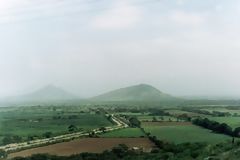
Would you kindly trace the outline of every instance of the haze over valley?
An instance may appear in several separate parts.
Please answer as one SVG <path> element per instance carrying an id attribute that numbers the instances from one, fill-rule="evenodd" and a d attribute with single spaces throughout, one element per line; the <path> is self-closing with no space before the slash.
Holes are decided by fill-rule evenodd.
<path id="1" fill-rule="evenodd" d="M 240 154 L 240 31 L 240 0 L 234 0 L 84 0 L 0 0 L 0 156 L 0 160 L 239 160 Z"/>

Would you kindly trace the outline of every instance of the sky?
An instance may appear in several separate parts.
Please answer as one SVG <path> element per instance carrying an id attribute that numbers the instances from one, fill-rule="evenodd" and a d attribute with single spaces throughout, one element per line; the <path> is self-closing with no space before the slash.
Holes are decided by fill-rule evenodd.
<path id="1" fill-rule="evenodd" d="M 117 88 L 143 83 L 150 84 L 164 92 L 177 96 L 225 96 L 240 97 L 240 20 L 240 1 L 235 0 L 153 0 L 38 0 L 0 0 L 0 97 L 25 94 L 49 84 L 58 86 L 81 97 L 90 97 Z"/>

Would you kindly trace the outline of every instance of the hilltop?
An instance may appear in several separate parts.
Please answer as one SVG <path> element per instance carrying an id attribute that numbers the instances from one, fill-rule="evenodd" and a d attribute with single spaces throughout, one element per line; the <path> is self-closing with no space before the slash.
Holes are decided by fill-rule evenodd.
<path id="1" fill-rule="evenodd" d="M 9 97 L 2 100 L 1 101 L 0 105 L 4 106 L 15 105 L 25 105 L 29 104 L 31 105 L 47 103 L 57 102 L 61 102 L 74 99 L 78 98 L 74 95 L 60 88 L 53 85 L 48 85 L 46 86 L 41 88 L 37 90 L 27 94 L 18 96 Z"/>
<path id="2" fill-rule="evenodd" d="M 117 89 L 103 94 L 95 97 L 91 98 L 91 100 L 98 101 L 170 101 L 179 99 L 168 94 L 164 93 L 152 86 L 147 84 L 138 84 L 140 85 L 136 85 L 124 88 Z"/>
<path id="3" fill-rule="evenodd" d="M 31 93 L 18 97 L 19 98 L 23 100 L 25 99 L 26 100 L 67 100 L 76 98 L 77 97 L 63 89 L 60 88 L 53 85 L 48 85 L 44 87 Z"/>

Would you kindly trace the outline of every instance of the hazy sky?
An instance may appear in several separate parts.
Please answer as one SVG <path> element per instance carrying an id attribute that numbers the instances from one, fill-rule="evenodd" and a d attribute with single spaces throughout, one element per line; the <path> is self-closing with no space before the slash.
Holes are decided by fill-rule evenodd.
<path id="1" fill-rule="evenodd" d="M 54 84 L 83 97 L 90 96 L 120 87 L 141 83 L 148 83 L 165 92 L 175 95 L 197 95 L 240 96 L 240 0 L 234 0 L 0 0 L 0 97 L 25 93 L 49 84 Z"/>

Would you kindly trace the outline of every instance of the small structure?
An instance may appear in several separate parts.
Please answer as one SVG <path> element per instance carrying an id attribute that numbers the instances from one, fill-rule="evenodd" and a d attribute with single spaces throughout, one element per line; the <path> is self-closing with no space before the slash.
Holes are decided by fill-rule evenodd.
<path id="1" fill-rule="evenodd" d="M 137 147 L 132 147 L 132 151 L 134 151 L 136 153 L 142 153 L 143 152 L 143 148 Z"/>
<path id="2" fill-rule="evenodd" d="M 4 150 L 0 149 L 0 160 L 2 160 L 6 158 L 7 156 L 7 154 Z"/>

